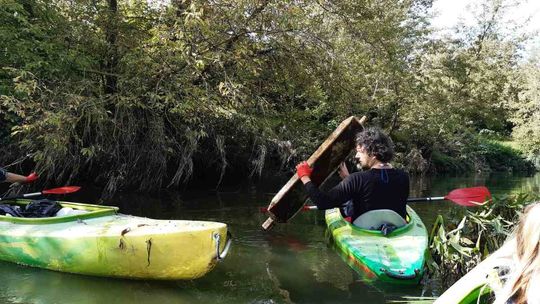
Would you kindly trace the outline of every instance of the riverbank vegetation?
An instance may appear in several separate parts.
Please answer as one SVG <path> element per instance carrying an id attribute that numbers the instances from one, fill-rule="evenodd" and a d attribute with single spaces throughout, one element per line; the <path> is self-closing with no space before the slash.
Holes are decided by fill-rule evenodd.
<path id="1" fill-rule="evenodd" d="M 519 193 L 494 198 L 492 202 L 476 209 L 456 210 L 453 216 L 438 216 L 431 229 L 430 236 L 430 246 L 431 258 L 427 265 L 429 269 L 429 279 L 438 282 L 442 291 L 448 288 L 472 269 L 490 254 L 499 249 L 512 232 L 524 207 L 540 198 L 537 193 Z"/>
<path id="2" fill-rule="evenodd" d="M 430 1 L 269 1 L 265 0 L 227 1 L 178 0 L 172 1 L 82 1 L 4 0 L 0 6 L 0 37 L 3 42 L 0 54 L 0 123 L 1 163 L 8 164 L 27 154 L 22 166 L 36 166 L 44 179 L 55 184 L 86 181 L 103 185 L 108 193 L 127 188 L 148 191 L 192 181 L 214 185 L 237 178 L 291 170 L 296 162 L 307 157 L 342 120 L 351 115 L 368 115 L 369 124 L 382 126 L 396 141 L 399 164 L 414 173 L 485 171 L 496 170 L 529 171 L 533 168 L 525 159 L 538 160 L 540 135 L 538 99 L 538 56 L 522 57 L 523 38 L 517 27 L 506 22 L 505 15 L 515 2 L 487 0 L 474 9 L 477 19 L 475 24 L 461 26 L 454 36 L 440 35 L 430 27 Z M 499 145 L 488 136 L 498 136 L 516 141 L 522 152 Z"/>

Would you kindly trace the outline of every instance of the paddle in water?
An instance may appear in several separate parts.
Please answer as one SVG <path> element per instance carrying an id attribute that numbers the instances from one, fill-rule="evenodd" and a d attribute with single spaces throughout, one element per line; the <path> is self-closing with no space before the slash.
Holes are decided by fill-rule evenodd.
<path id="1" fill-rule="evenodd" d="M 476 206 L 481 206 L 491 201 L 492 196 L 490 192 L 487 188 L 483 186 L 479 186 L 479 187 L 461 188 L 453 190 L 445 196 L 436 197 L 432 197 L 410 198 L 406 200 L 409 202 L 436 201 L 444 200 L 448 200 L 457 204 L 461 206 L 469 207 Z M 317 207 L 313 205 L 306 205 L 301 209 L 304 211 L 313 210 L 317 210 Z M 260 208 L 260 211 L 264 213 L 269 210 L 266 208 Z"/>
<path id="2" fill-rule="evenodd" d="M 22 194 L 7 196 L 9 197 L 0 198 L 0 201 L 3 200 L 22 198 L 27 198 L 32 197 L 49 194 L 67 194 L 76 192 L 80 190 L 82 188 L 79 186 L 63 186 L 65 187 L 60 187 L 56 188 L 43 190 L 39 192 L 37 192 Z"/>

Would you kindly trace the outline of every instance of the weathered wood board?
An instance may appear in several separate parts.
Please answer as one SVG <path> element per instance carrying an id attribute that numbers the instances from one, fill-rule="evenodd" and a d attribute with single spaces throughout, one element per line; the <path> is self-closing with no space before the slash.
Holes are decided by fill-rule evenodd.
<path id="1" fill-rule="evenodd" d="M 311 177 L 312 182 L 318 186 L 322 185 L 336 170 L 341 162 L 346 158 L 355 146 L 354 142 L 354 138 L 357 133 L 363 130 L 362 124 L 366 117 L 359 118 L 352 116 L 342 122 L 311 156 L 307 161 L 313 169 Z M 273 198 L 268 208 L 269 218 L 262 225 L 263 229 L 270 230 L 274 222 L 283 223 L 288 221 L 302 209 L 307 197 L 302 183 L 295 173 L 290 179 Z"/>

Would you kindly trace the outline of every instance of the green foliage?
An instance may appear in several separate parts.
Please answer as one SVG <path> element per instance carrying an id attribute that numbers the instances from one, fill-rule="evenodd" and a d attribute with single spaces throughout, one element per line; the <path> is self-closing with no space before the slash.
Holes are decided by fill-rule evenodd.
<path id="1" fill-rule="evenodd" d="M 524 87 L 519 96 L 520 98 L 516 101 L 509 103 L 509 107 L 513 110 L 510 119 L 515 125 L 513 131 L 513 135 L 527 155 L 535 164 L 537 168 L 540 168 L 540 77 L 540 73 L 539 69 L 540 61 L 540 56 L 538 53 L 531 57 L 527 63 L 521 71 L 521 75 L 524 83 Z"/>
<path id="2" fill-rule="evenodd" d="M 524 162 L 516 159 L 518 152 L 512 155 L 489 143 L 485 143 L 482 139 L 486 134 L 509 135 L 513 128 L 508 118 L 514 115 L 512 105 L 521 101 L 520 94 L 527 87 L 522 80 L 518 51 L 522 38 L 502 34 L 506 25 L 503 21 L 505 11 L 512 7 L 512 3 L 501 1 L 485 1 L 482 5 L 482 9 L 476 12 L 478 23 L 474 25 L 461 27 L 462 36 L 444 37 L 433 40 L 422 49 L 419 68 L 415 70 L 414 95 L 401 109 L 399 137 L 403 139 L 402 147 L 403 151 L 409 151 L 414 148 L 420 149 L 424 158 L 432 163 L 431 171 L 441 172 L 473 170 L 477 171 L 513 169 L 517 171 L 527 167 Z M 510 157 L 512 164 L 507 164 L 503 157 Z"/>
<path id="3" fill-rule="evenodd" d="M 431 155 L 431 162 L 433 167 L 432 170 L 439 173 L 460 173 L 467 172 L 473 170 L 470 162 L 465 161 L 461 158 L 451 156 L 447 154 L 444 154 L 438 151 L 434 151 Z"/>
<path id="4" fill-rule="evenodd" d="M 527 161 L 525 156 L 519 151 L 498 141 L 486 139 L 482 137 L 472 137 L 468 145 L 463 145 L 457 154 L 453 155 L 449 150 L 446 154 L 438 151 L 434 151 L 431 156 L 432 170 L 441 173 L 460 173 L 473 170 L 476 172 L 489 172 L 493 171 L 504 172 L 518 172 L 524 174 L 534 172 L 534 167 L 531 162 Z"/>
<path id="5" fill-rule="evenodd" d="M 432 227 L 430 235 L 430 248 L 431 256 L 428 262 L 429 276 L 441 282 L 443 289 L 447 288 L 473 268 L 482 260 L 501 246 L 510 234 L 518 220 L 520 213 L 524 206 L 538 198 L 537 194 L 521 194 L 499 197 L 494 197 L 493 201 L 478 209 L 467 210 L 464 217 L 455 217 L 456 221 L 445 222 L 443 216 L 439 215 Z"/>
<path id="6" fill-rule="evenodd" d="M 527 162 L 520 152 L 510 147 L 503 145 L 496 141 L 486 140 L 482 140 L 478 146 L 478 148 L 475 152 L 478 156 L 484 159 L 484 161 L 492 171 L 510 171 L 526 173 L 533 172 L 534 168 L 530 162 Z"/>
<path id="7" fill-rule="evenodd" d="M 185 182 L 194 176 L 209 183 L 220 183 L 229 171 L 244 176 L 287 167 L 308 156 L 342 119 L 351 115 L 369 115 L 370 123 L 382 126 L 395 136 L 401 164 L 412 171 L 422 173 L 435 166 L 436 170 L 459 169 L 512 168 L 522 170 L 517 164 L 501 165 L 501 155 L 509 156 L 508 151 L 490 145 L 477 149 L 479 131 L 486 129 L 505 136 L 511 132 L 510 115 L 519 130 L 513 130 L 516 137 L 529 126 L 521 123 L 528 114 L 512 116 L 509 111 L 516 102 L 533 99 L 518 97 L 534 83 L 523 81 L 516 60 L 519 41 L 501 36 L 495 24 L 500 24 L 499 2 L 488 2 L 478 25 L 470 27 L 463 38 L 434 38 L 429 28 L 428 12 L 430 1 L 255 1 L 251 0 L 214 2 L 198 0 L 157 3 L 145 1 L 81 1 L 3 0 L 0 9 L 0 35 L 6 47 L 0 54 L 0 140 L 5 151 L 2 156 L 4 162 L 14 159 L 23 151 L 32 155 L 42 176 L 55 183 L 85 179 L 103 184 L 109 193 L 125 188 L 152 190 Z"/>

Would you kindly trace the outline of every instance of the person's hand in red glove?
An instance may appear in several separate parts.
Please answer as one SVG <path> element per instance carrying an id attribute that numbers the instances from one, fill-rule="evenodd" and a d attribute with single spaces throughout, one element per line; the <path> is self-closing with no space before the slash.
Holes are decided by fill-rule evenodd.
<path id="1" fill-rule="evenodd" d="M 302 180 L 302 182 L 306 183 L 310 181 L 310 177 L 312 172 L 312 169 L 306 161 L 304 161 L 302 162 L 296 166 L 296 173 L 298 177 Z"/>
<path id="2" fill-rule="evenodd" d="M 39 177 L 35 172 L 31 172 L 27 177 L 26 175 L 24 182 L 22 183 L 31 183 L 38 179 Z"/>
<path id="3" fill-rule="evenodd" d="M 20 185 L 23 184 L 31 183 L 38 179 L 38 175 L 34 172 L 33 172 L 27 176 L 20 175 L 9 172 L 6 172 L 6 177 L 5 181 L 11 183 L 11 187 L 15 187 Z"/>

